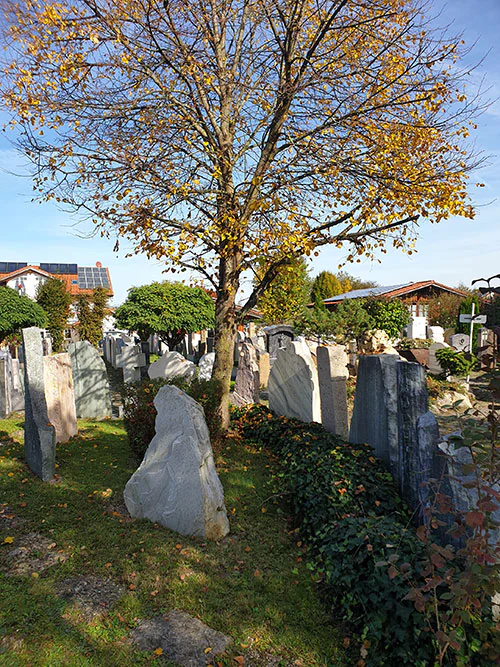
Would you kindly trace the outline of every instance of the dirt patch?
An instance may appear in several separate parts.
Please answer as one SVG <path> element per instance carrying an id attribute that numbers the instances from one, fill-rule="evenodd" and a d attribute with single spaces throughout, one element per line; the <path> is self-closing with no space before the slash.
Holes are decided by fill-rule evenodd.
<path id="1" fill-rule="evenodd" d="M 67 557 L 63 551 L 57 548 L 56 543 L 37 533 L 31 533 L 16 538 L 11 549 L 4 555 L 6 573 L 11 576 L 24 576 L 43 572 L 53 566 L 65 561 Z"/>
<path id="2" fill-rule="evenodd" d="M 16 529 L 20 527 L 25 521 L 15 514 L 7 504 L 0 505 L 0 528 L 5 530 Z"/>
<path id="3" fill-rule="evenodd" d="M 87 577 L 74 577 L 63 580 L 56 585 L 56 594 L 71 603 L 71 608 L 88 621 L 92 621 L 97 618 L 105 615 L 124 593 L 124 589 L 111 580 L 91 576 Z"/>

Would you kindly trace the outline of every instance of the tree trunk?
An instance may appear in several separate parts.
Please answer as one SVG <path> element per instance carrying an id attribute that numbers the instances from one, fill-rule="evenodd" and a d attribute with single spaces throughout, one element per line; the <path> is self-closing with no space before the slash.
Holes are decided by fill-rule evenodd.
<path id="1" fill-rule="evenodd" d="M 215 359 L 212 377 L 221 383 L 221 396 L 218 411 L 223 429 L 227 429 L 229 425 L 229 396 L 231 376 L 233 365 L 234 344 L 237 327 L 235 304 L 236 293 L 239 286 L 240 264 L 240 258 L 236 256 L 228 258 L 224 258 L 220 260 L 219 281 L 215 310 L 215 339 L 214 343 Z"/>

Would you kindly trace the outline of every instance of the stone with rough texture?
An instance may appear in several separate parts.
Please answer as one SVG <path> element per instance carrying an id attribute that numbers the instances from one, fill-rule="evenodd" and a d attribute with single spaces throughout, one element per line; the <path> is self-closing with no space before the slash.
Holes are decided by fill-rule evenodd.
<path id="1" fill-rule="evenodd" d="M 140 650 L 149 652 L 150 654 L 158 648 L 162 649 L 162 656 L 168 660 L 182 667 L 200 667 L 204 665 L 213 664 L 213 658 L 225 652 L 232 642 L 230 637 L 209 627 L 197 619 L 182 611 L 172 610 L 168 615 L 140 621 L 131 635 L 132 642 L 138 646 Z"/>
<path id="2" fill-rule="evenodd" d="M 344 346 L 337 345 L 333 346 L 317 346 L 317 360 L 322 422 L 325 429 L 344 438 L 348 438 L 349 427 L 348 420 L 346 381 L 349 375 L 348 368 L 348 355 Z"/>
<path id="3" fill-rule="evenodd" d="M 197 536 L 213 540 L 222 539 L 230 530 L 224 503 L 223 489 L 216 472 L 211 445 L 202 407 L 184 392 L 172 385 L 161 387 L 154 401 L 157 412 L 155 427 L 156 433 L 148 448 L 140 466 L 127 483 L 124 492 L 124 499 L 131 516 L 138 518 L 147 518 L 181 534 Z"/>
<path id="4" fill-rule="evenodd" d="M 271 368 L 269 380 L 269 408 L 278 414 L 299 419 L 306 422 L 314 421 L 321 422 L 321 412 L 318 377 L 316 364 L 307 345 L 299 341 L 291 341 L 287 347 L 279 350 L 277 358 Z"/>
<path id="5" fill-rule="evenodd" d="M 352 421 L 349 440 L 354 443 L 366 443 L 373 446 L 376 455 L 384 461 L 395 480 L 402 496 L 412 508 L 421 514 L 426 501 L 426 492 L 422 490 L 422 483 L 432 476 L 434 458 L 439 437 L 436 419 L 428 410 L 428 396 L 424 369 L 421 365 L 398 359 L 391 355 L 361 356 L 359 364 Z"/>
<path id="6" fill-rule="evenodd" d="M 398 351 L 394 348 L 388 335 L 384 330 L 368 330 L 362 337 L 358 344 L 358 354 L 391 354 L 398 355 Z"/>
<path id="7" fill-rule="evenodd" d="M 427 326 L 427 337 L 435 342 L 444 342 L 444 335 L 445 331 L 443 327 L 437 326 Z"/>
<path id="8" fill-rule="evenodd" d="M 71 359 L 75 397 L 76 413 L 78 418 L 104 419 L 112 416 L 111 399 L 105 364 L 98 351 L 87 341 L 81 341 L 70 344 L 68 349 Z"/>
<path id="9" fill-rule="evenodd" d="M 263 389 L 267 388 L 268 386 L 270 371 L 270 355 L 259 347 L 256 347 L 257 353 L 257 361 L 259 369 L 259 380 L 260 388 Z"/>
<path id="10" fill-rule="evenodd" d="M 193 378 L 196 368 L 194 363 L 186 359 L 178 352 L 174 351 L 170 351 L 163 354 L 158 360 L 151 364 L 148 370 L 148 374 L 151 379 L 158 378 L 168 378 L 181 377 L 189 381 Z"/>
<path id="11" fill-rule="evenodd" d="M 215 360 L 215 352 L 210 352 L 203 355 L 200 359 L 198 365 L 198 379 L 201 380 L 207 381 L 211 379 Z"/>
<path id="12" fill-rule="evenodd" d="M 31 327 L 22 330 L 24 353 L 25 375 L 25 412 L 24 435 L 24 452 L 26 461 L 31 470 L 44 481 L 52 480 L 55 470 L 55 463 L 56 443 L 54 426 L 49 422 L 44 384 L 43 355 L 41 331 L 38 327 Z"/>
<path id="13" fill-rule="evenodd" d="M 45 392 L 49 420 L 55 428 L 57 443 L 65 443 L 72 437 L 78 434 L 78 430 L 76 417 L 75 398 L 73 386 L 71 359 L 69 353 L 61 353 L 43 357 Z"/>
<path id="14" fill-rule="evenodd" d="M 259 375 L 259 368 L 257 360 L 257 352 L 253 344 L 249 341 L 241 342 L 240 354 L 233 395 L 233 404 L 240 406 L 259 402 L 259 388 L 260 384 Z"/>
<path id="15" fill-rule="evenodd" d="M 394 355 L 361 355 L 359 359 L 355 395 L 354 407 L 351 422 L 349 440 L 353 443 L 368 443 L 374 448 L 376 456 L 384 461 L 391 470 L 391 461 L 397 461 L 399 455 L 397 419 L 398 406 L 397 395 L 397 380 L 396 365 L 399 359 Z"/>
<path id="16" fill-rule="evenodd" d="M 116 368 L 122 368 L 124 382 L 127 384 L 140 382 L 141 378 L 141 368 L 146 366 L 146 356 L 142 350 L 141 345 L 129 343 L 123 346 L 120 353 L 116 357 Z"/>

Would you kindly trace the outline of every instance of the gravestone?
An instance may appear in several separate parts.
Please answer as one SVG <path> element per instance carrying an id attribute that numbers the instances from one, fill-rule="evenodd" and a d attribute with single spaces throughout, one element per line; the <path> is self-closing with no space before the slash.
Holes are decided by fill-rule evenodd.
<path id="1" fill-rule="evenodd" d="M 116 356 L 116 368 L 121 368 L 123 373 L 123 379 L 126 384 L 140 382 L 141 378 L 141 368 L 146 367 L 146 355 L 142 350 L 140 344 L 126 344 L 121 349 L 120 354 Z"/>
<path id="2" fill-rule="evenodd" d="M 465 334 L 459 334 L 454 334 L 450 339 L 451 345 L 455 350 L 460 351 L 465 351 L 463 352 L 469 351 L 470 341 L 469 335 Z"/>
<path id="3" fill-rule="evenodd" d="M 198 366 L 198 379 L 201 380 L 207 381 L 211 379 L 215 360 L 215 353 L 211 352 L 203 355 L 200 359 Z"/>
<path id="4" fill-rule="evenodd" d="M 189 381 L 194 377 L 196 370 L 195 364 L 184 357 L 178 352 L 174 351 L 170 351 L 163 354 L 158 360 L 151 364 L 148 370 L 148 374 L 151 379 L 158 378 L 168 378 L 181 377 Z"/>
<path id="5" fill-rule="evenodd" d="M 436 419 L 428 410 L 428 397 L 426 385 L 425 370 L 421 365 L 401 360 L 391 355 L 360 357 L 349 440 L 354 443 L 366 443 L 374 447 L 375 455 L 384 461 L 396 482 L 401 495 L 411 507 L 422 516 L 427 497 L 427 488 L 421 485 L 433 475 L 435 455 L 439 438 L 439 433 Z"/>
<path id="6" fill-rule="evenodd" d="M 233 394 L 233 403 L 238 406 L 259 402 L 259 391 L 260 383 L 256 349 L 250 341 L 246 341 L 241 344 L 240 354 Z"/>
<path id="7" fill-rule="evenodd" d="M 31 327 L 22 330 L 24 353 L 25 375 L 25 412 L 24 435 L 24 452 L 26 461 L 31 470 L 44 481 L 52 480 L 55 470 L 55 462 L 56 444 L 54 427 L 49 421 L 45 396 L 43 361 L 43 353 L 41 331 L 38 327 Z"/>
<path id="8" fill-rule="evenodd" d="M 436 351 L 440 349 L 449 348 L 450 346 L 443 342 L 435 342 L 430 345 L 429 351 L 428 370 L 430 374 L 434 375 L 438 375 L 444 372 L 436 357 Z"/>
<path id="9" fill-rule="evenodd" d="M 336 345 L 334 346 L 317 346 L 317 360 L 322 422 L 325 429 L 344 438 L 348 438 L 348 418 L 346 381 L 349 375 L 348 368 L 348 355 L 344 346 Z"/>
<path id="10" fill-rule="evenodd" d="M 76 414 L 78 418 L 104 419 L 112 416 L 111 399 L 105 364 L 98 352 L 88 341 L 78 341 L 70 344 L 68 350 L 71 360 L 75 398 Z"/>
<path id="11" fill-rule="evenodd" d="M 276 359 L 279 351 L 287 348 L 294 338 L 293 327 L 286 325 L 274 325 L 265 327 L 263 330 L 267 337 L 266 349 L 270 356 L 270 361 L 272 365 Z"/>
<path id="12" fill-rule="evenodd" d="M 67 353 L 61 353 L 51 356 L 44 356 L 43 361 L 45 392 L 49 421 L 54 425 L 57 443 L 65 443 L 72 437 L 78 434 L 71 362 L 71 356 Z"/>
<path id="13" fill-rule="evenodd" d="M 291 341 L 288 346 L 279 350 L 277 358 L 271 368 L 268 387 L 269 393 L 269 408 L 278 414 L 299 419 L 306 422 L 314 421 L 321 422 L 321 412 L 318 376 L 316 364 L 306 343 L 298 341 Z"/>
<path id="14" fill-rule="evenodd" d="M 428 321 L 427 317 L 413 316 L 407 326 L 407 337 L 411 339 L 425 339 L 427 335 L 427 327 Z"/>
<path id="15" fill-rule="evenodd" d="M 154 437 L 147 450 L 140 466 L 127 483 L 124 492 L 124 500 L 132 517 L 149 519 L 183 535 L 191 535 L 218 541 L 229 532 L 229 524 L 224 504 L 223 490 L 215 468 L 212 449 L 202 407 L 184 392 L 174 386 L 163 386 L 153 401 L 157 411 Z"/>
<path id="16" fill-rule="evenodd" d="M 259 384 L 261 389 L 266 389 L 268 386 L 270 371 L 270 355 L 259 347 L 256 348 L 257 356 L 257 360 L 259 371 Z"/>
<path id="17" fill-rule="evenodd" d="M 9 416 L 13 412 L 24 410 L 24 392 L 18 359 L 13 359 L 8 351 L 0 351 L 0 418 L 4 418 Z"/>

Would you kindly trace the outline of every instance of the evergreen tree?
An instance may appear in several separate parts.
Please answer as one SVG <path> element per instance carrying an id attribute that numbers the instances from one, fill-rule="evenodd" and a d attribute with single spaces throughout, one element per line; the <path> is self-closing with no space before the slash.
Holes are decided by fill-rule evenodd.
<path id="1" fill-rule="evenodd" d="M 68 291 L 64 282 L 56 278 L 50 278 L 46 282 L 39 285 L 36 298 L 37 303 L 44 309 L 48 316 L 48 323 L 47 328 L 51 336 L 53 351 L 58 352 L 62 351 L 64 339 L 64 331 L 68 324 L 68 320 L 70 313 L 70 308 L 73 298 Z"/>
<path id="2" fill-rule="evenodd" d="M 78 299 L 77 304 L 78 328 L 80 339 L 89 341 L 96 348 L 103 335 L 102 329 L 103 321 L 107 312 L 107 304 L 109 297 L 109 293 L 104 287 L 98 287 L 93 290 L 92 295 L 82 294 Z"/>

